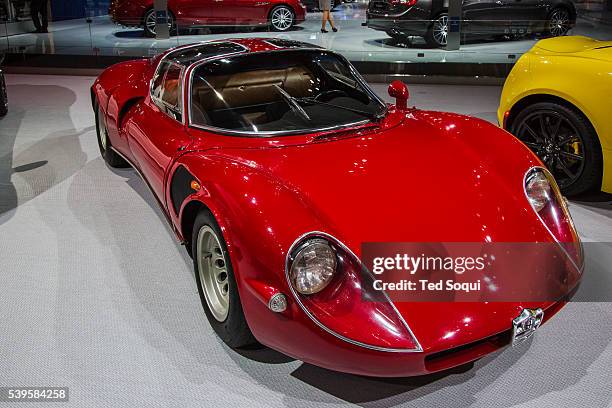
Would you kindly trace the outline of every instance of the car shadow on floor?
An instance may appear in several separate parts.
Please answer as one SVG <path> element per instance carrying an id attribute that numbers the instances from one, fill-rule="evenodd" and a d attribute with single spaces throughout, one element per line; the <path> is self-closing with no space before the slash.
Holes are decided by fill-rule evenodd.
<path id="1" fill-rule="evenodd" d="M 421 49 L 433 51 L 447 51 L 443 48 L 436 48 L 428 45 L 422 37 L 411 36 L 404 40 L 393 38 L 385 38 L 363 41 L 366 43 L 373 46 L 377 46 L 383 48 L 408 49 Z M 512 38 L 468 38 L 470 37 L 462 39 L 461 45 L 491 45 L 509 43 L 507 42 L 535 39 L 539 38 L 531 36 L 530 37 Z"/>
<path id="2" fill-rule="evenodd" d="M 8 86 L 8 95 L 15 95 L 7 116 L 2 119 L 0 130 L 0 224 L 5 222 L 10 218 L 2 214 L 10 213 L 22 205 L 49 190 L 78 171 L 86 161 L 86 156 L 79 143 L 79 136 L 91 130 L 91 128 L 76 130 L 67 109 L 77 100 L 73 91 L 63 87 L 48 85 L 27 85 L 21 84 Z M 54 126 L 62 128 L 62 130 L 52 132 L 22 150 L 15 152 L 15 142 L 20 132 L 29 133 L 29 129 L 22 129 L 22 121 L 27 112 L 20 106 L 25 106 L 24 101 L 18 99 L 23 95 L 34 97 L 38 95 L 54 95 L 56 106 L 66 106 L 66 112 L 56 115 Z"/>

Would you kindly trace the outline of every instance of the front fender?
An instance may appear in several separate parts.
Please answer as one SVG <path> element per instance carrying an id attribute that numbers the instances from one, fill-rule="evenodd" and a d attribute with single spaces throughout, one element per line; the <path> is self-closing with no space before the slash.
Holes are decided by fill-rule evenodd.
<path id="1" fill-rule="evenodd" d="M 185 199 L 178 214 L 171 214 L 188 245 L 191 240 L 191 221 L 193 215 L 188 212 L 195 206 L 204 206 L 212 213 L 222 230 L 236 277 L 245 317 L 254 335 L 262 344 L 283 349 L 278 339 L 283 337 L 278 334 L 284 328 L 278 323 L 291 318 L 294 313 L 302 313 L 296 305 L 283 314 L 273 313 L 267 307 L 267 299 L 262 294 L 262 287 L 270 293 L 281 292 L 289 297 L 290 292 L 284 271 L 286 254 L 293 242 L 306 232 L 316 230 L 329 231 L 329 223 L 316 213 L 315 207 L 297 191 L 278 180 L 266 171 L 251 164 L 218 154 L 193 153 L 183 156 L 173 165 L 172 176 L 181 165 L 185 168 L 202 187 Z M 171 196 L 166 199 L 171 203 Z M 172 183 L 173 175 L 168 182 Z"/>

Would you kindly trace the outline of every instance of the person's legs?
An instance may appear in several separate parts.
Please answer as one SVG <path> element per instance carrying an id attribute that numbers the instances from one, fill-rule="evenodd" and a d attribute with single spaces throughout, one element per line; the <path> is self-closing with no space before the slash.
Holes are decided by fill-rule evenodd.
<path id="1" fill-rule="evenodd" d="M 41 22 L 42 28 L 42 32 L 48 32 L 48 7 L 47 0 L 42 0 L 44 1 L 40 1 L 41 4 L 39 8 L 39 12 L 41 16 L 42 21 Z"/>
<path id="2" fill-rule="evenodd" d="M 336 31 L 336 28 L 334 24 L 333 17 L 331 11 L 329 11 L 327 12 L 328 16 L 328 20 L 332 29 L 332 30 Z"/>
<path id="3" fill-rule="evenodd" d="M 41 1 L 39 0 L 32 0 L 30 6 L 31 16 L 37 32 L 39 32 L 42 30 L 42 26 L 39 17 L 39 10 Z"/>
<path id="4" fill-rule="evenodd" d="M 326 24 L 328 17 L 328 12 L 324 10 L 322 12 L 322 25 L 321 29 L 324 31 L 326 28 Z"/>

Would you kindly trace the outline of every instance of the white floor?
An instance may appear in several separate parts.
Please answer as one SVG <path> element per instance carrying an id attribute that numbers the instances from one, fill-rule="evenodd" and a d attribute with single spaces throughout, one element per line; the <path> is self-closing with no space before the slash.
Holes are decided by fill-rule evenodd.
<path id="1" fill-rule="evenodd" d="M 341 4 L 333 14 L 340 31 L 336 33 L 320 34 L 321 13 L 317 12 L 308 13 L 306 22 L 286 33 L 267 32 L 264 28 L 254 33 L 248 29 L 226 30 L 208 35 L 181 35 L 162 41 L 142 37 L 142 30 L 125 28 L 112 23 L 109 17 L 96 17 L 89 26 L 84 19 L 72 20 L 54 23 L 50 27 L 51 34 L 26 34 L 0 39 L 0 51 L 6 47 L 13 52 L 100 55 L 150 56 L 170 47 L 198 41 L 231 37 L 270 36 L 293 39 L 308 42 L 341 52 L 353 61 L 455 62 L 489 62 L 502 63 L 513 62 L 523 53 L 532 47 L 536 40 L 535 38 L 513 41 L 472 40 L 462 46 L 460 51 L 448 51 L 437 49 L 428 49 L 421 38 L 415 38 L 412 46 L 394 43 L 385 33 L 360 26 L 365 20 L 366 0 L 359 0 L 355 3 Z M 612 25 L 606 26 L 589 19 L 579 18 L 577 25 L 570 33 L 576 35 L 587 35 L 595 38 L 608 40 L 612 39 Z"/>
<path id="2" fill-rule="evenodd" d="M 132 170 L 111 171 L 99 157 L 88 89 L 94 78 L 80 77 L 8 75 L 10 114 L 0 121 L 0 386 L 21 385 L 70 386 L 70 406 L 147 407 L 227 406 L 262 407 L 305 407 L 353 405 L 365 407 L 588 407 L 612 407 L 612 308 L 609 303 L 572 303 L 547 324 L 530 343 L 477 361 L 473 368 L 413 379 L 372 379 L 336 373 L 291 360 L 267 349 L 236 352 L 222 345 L 210 328 L 201 309 L 189 256 L 176 242 L 143 183 Z M 411 86 L 411 102 L 420 107 L 457 111 L 493 120 L 500 90 L 496 87 Z M 581 234 L 588 241 L 612 242 L 612 202 L 607 195 L 594 195 L 570 206 Z M 382 84 L 375 89 L 384 96 Z"/>

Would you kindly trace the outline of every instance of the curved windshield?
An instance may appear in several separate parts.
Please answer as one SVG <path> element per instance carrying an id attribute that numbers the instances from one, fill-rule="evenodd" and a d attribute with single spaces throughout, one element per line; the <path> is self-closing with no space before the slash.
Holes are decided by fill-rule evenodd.
<path id="1" fill-rule="evenodd" d="M 293 50 L 256 54 L 250 54 L 217 60 L 201 65 L 194 70 L 191 86 L 191 123 L 196 126 L 211 127 L 234 132 L 264 135 L 279 132 L 295 133 L 329 128 L 371 120 L 377 120 L 384 114 L 386 107 L 356 75 L 345 60 L 332 53 L 314 50 Z"/>

